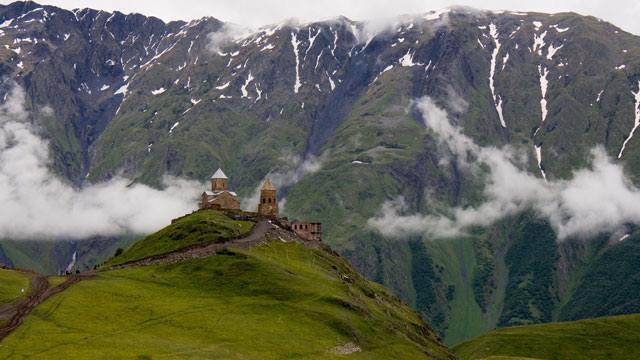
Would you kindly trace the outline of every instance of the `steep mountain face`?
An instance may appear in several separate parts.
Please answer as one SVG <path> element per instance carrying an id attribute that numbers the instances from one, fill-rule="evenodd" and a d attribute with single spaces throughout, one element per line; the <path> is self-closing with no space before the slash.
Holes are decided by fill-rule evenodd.
<path id="1" fill-rule="evenodd" d="M 627 300 L 636 295 L 634 257 L 621 256 L 619 247 L 637 248 L 637 236 L 611 242 L 608 234 L 594 240 L 569 239 L 559 243 L 553 228 L 534 213 L 518 214 L 464 236 L 446 240 L 417 236 L 391 240 L 366 225 L 385 201 L 404 195 L 409 212 L 447 213 L 452 206 L 470 206 L 481 202 L 483 179 L 456 165 L 443 166 L 444 154 L 435 135 L 411 105 L 413 100 L 429 95 L 479 146 L 509 146 L 531 154 L 522 168 L 550 181 L 570 178 L 573 171 L 589 165 L 593 146 L 602 145 L 609 156 L 624 164 L 630 178 L 637 183 L 640 172 L 639 142 L 633 131 L 640 120 L 640 39 L 596 18 L 573 14 L 493 13 L 459 9 L 398 19 L 387 24 L 357 23 L 344 18 L 308 24 L 279 24 L 239 37 L 233 28 L 212 18 L 168 23 L 138 15 L 111 14 L 87 9 L 70 11 L 23 1 L 0 8 L 0 72 L 26 89 L 33 120 L 51 142 L 57 171 L 75 185 L 102 181 L 118 175 L 156 186 L 164 173 L 203 180 L 219 165 L 232 175 L 232 186 L 247 199 L 267 173 L 279 179 L 287 215 L 322 220 L 327 240 L 369 277 L 388 286 L 429 318 L 450 345 L 498 326 L 639 311 L 638 304 Z M 604 313 L 592 305 L 605 293 L 588 279 L 600 278 L 610 260 L 634 274 L 614 281 L 625 289 Z"/>
<path id="2" fill-rule="evenodd" d="M 14 3 L 1 8 L 2 26 L 2 75 L 16 80 L 27 90 L 35 116 L 50 137 L 56 158 L 57 169 L 74 183 L 80 184 L 91 167 L 89 150 L 113 118 L 126 92 L 128 80 L 160 56 L 182 38 L 189 34 L 193 37 L 204 31 L 212 31 L 221 24 L 215 20 L 187 24 L 183 22 L 164 23 L 158 19 L 135 14 L 129 15 L 86 9 L 70 11 L 48 6 L 41 6 L 31 1 Z"/>

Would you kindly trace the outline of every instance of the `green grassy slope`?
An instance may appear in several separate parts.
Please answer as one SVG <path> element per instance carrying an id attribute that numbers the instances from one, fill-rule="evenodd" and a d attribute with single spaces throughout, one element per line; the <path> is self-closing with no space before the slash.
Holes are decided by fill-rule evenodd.
<path id="1" fill-rule="evenodd" d="M 106 264 L 111 265 L 120 264 L 150 256 L 162 254 L 190 246 L 209 243 L 238 236 L 250 231 L 253 223 L 245 221 L 234 221 L 222 213 L 212 210 L 206 210 L 197 212 L 189 216 L 181 218 L 171 225 L 149 236 L 134 244 L 121 254 L 109 260 Z"/>
<path id="2" fill-rule="evenodd" d="M 0 269 L 0 305 L 12 303 L 22 298 L 28 294 L 30 286 L 30 277 L 28 274 L 11 270 Z"/>
<path id="3" fill-rule="evenodd" d="M 640 314 L 582 320 L 581 321 L 514 327 L 497 330 L 462 344 L 453 349 L 459 360 L 484 359 L 516 359 L 516 358 L 593 360 L 598 359 L 640 359 L 640 349 L 637 345 L 640 340 Z"/>
<path id="4" fill-rule="evenodd" d="M 350 355 L 354 359 L 387 359 L 452 358 L 444 347 L 438 343 L 433 332 L 416 313 L 379 285 L 366 281 L 339 257 L 325 250 L 310 249 L 298 244 L 274 242 L 249 250 L 233 250 L 220 255 L 177 264 L 152 266 L 101 272 L 95 279 L 83 281 L 39 306 L 18 330 L 5 339 L 0 350 L 0 358 L 24 359 L 28 358 L 65 359 L 95 358 L 96 353 L 105 358 L 213 358 L 236 359 L 314 358 L 320 359 L 343 358 L 336 353 L 347 344 L 357 345 L 361 350 Z"/>
<path id="5" fill-rule="evenodd" d="M 445 282 L 452 285 L 449 297 L 449 317 L 448 326 L 445 332 L 445 344 L 457 344 L 464 340 L 486 332 L 490 327 L 483 318 L 481 310 L 474 298 L 473 288 L 471 284 L 476 266 L 476 261 L 473 249 L 473 243 L 468 239 L 454 239 L 450 240 L 428 243 L 433 258 L 442 269 Z"/>

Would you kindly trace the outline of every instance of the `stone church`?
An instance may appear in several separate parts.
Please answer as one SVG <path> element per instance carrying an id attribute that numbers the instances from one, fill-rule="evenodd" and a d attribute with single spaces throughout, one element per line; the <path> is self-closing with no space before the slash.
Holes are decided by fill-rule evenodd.
<path id="1" fill-rule="evenodd" d="M 202 194 L 201 199 L 200 209 L 234 210 L 240 210 L 240 202 L 236 193 L 228 190 L 228 178 L 220 167 L 213 175 L 211 178 L 211 191 L 206 191 Z"/>
<path id="2" fill-rule="evenodd" d="M 228 186 L 229 180 L 220 167 L 211 178 L 211 190 L 203 193 L 201 197 L 200 209 L 212 209 L 250 216 L 255 216 L 265 219 L 278 220 L 281 225 L 293 231 L 300 237 L 308 241 L 322 241 L 322 230 L 321 223 L 315 222 L 305 222 L 295 220 L 291 222 L 285 217 L 279 219 L 279 209 L 277 195 L 277 189 L 268 177 L 260 188 L 260 195 L 257 212 L 248 212 L 240 210 L 240 200 L 235 192 L 229 191 Z"/>

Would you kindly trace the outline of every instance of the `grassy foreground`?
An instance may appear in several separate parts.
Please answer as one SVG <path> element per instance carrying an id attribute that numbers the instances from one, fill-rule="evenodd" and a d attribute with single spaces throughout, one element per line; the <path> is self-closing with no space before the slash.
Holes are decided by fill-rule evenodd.
<path id="1" fill-rule="evenodd" d="M 251 230 L 253 223 L 245 221 L 234 221 L 220 212 L 211 210 L 202 210 L 182 218 L 163 229 L 137 242 L 123 252 L 107 262 L 107 266 L 120 264 L 155 255 L 162 254 L 195 245 L 211 243 L 245 234 Z"/>
<path id="2" fill-rule="evenodd" d="M 459 360 L 483 359 L 523 359 L 527 358 L 540 359 L 563 359 L 584 360 L 607 359 L 629 360 L 640 359 L 640 314 L 606 317 L 569 322 L 514 327 L 500 329 L 459 345 L 453 349 Z"/>
<path id="3" fill-rule="evenodd" d="M 322 359 L 343 358 L 347 352 L 352 359 L 452 359 L 447 349 L 438 342 L 433 332 L 416 313 L 379 285 L 366 281 L 339 257 L 324 250 L 312 249 L 293 243 L 272 242 L 249 250 L 231 250 L 219 255 L 181 263 L 105 271 L 98 274 L 97 278 L 80 282 L 37 307 L 20 328 L 3 341 L 0 347 L 0 359 L 160 359 L 278 359 L 291 358 Z"/>
<path id="4" fill-rule="evenodd" d="M 0 305 L 12 303 L 25 297 L 30 292 L 30 277 L 28 274 L 12 270 L 0 269 Z"/>

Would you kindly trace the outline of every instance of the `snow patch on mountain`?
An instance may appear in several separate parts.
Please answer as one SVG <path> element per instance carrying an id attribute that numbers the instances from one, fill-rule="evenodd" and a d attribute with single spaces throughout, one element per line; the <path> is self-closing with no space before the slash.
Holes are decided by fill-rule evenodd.
<path id="1" fill-rule="evenodd" d="M 253 75 L 252 75 L 251 71 L 250 71 L 247 78 L 245 82 L 242 86 L 241 88 L 242 98 L 246 98 L 250 97 L 248 95 L 247 87 L 254 79 Z"/>
<path id="2" fill-rule="evenodd" d="M 225 89 L 230 85 L 230 81 L 226 82 L 226 83 L 219 86 L 214 87 L 218 90 L 222 90 Z"/>
<path id="3" fill-rule="evenodd" d="M 410 67 L 420 65 L 425 65 L 421 63 L 417 63 L 413 61 L 413 55 L 414 55 L 411 51 L 411 49 L 408 49 L 407 51 L 398 61 L 402 67 Z"/>
<path id="4" fill-rule="evenodd" d="M 261 90 L 256 82 L 254 82 L 254 87 L 257 94 L 257 96 L 255 100 L 255 102 L 259 101 L 262 97 L 262 90 Z"/>
<path id="5" fill-rule="evenodd" d="M 312 48 L 316 39 L 320 34 L 322 30 L 322 28 L 318 28 L 316 33 L 312 37 L 311 32 L 311 27 L 309 27 L 308 30 L 308 40 L 309 44 L 305 52 L 304 58 L 306 61 L 306 58 L 309 52 Z"/>
<path id="6" fill-rule="evenodd" d="M 548 69 L 542 66 L 543 65 L 538 65 L 539 78 L 541 93 L 541 101 L 540 101 L 542 117 L 541 122 L 544 122 L 546 119 L 548 111 L 547 108 L 547 102 L 546 97 L 548 85 L 548 81 L 547 77 L 549 73 Z"/>
<path id="7" fill-rule="evenodd" d="M 550 44 L 547 51 L 547 55 L 546 57 L 548 60 L 552 60 L 557 51 L 564 47 L 564 44 L 559 46 L 560 47 L 556 47 L 552 44 Z"/>
<path id="8" fill-rule="evenodd" d="M 618 159 L 622 158 L 625 150 L 628 143 L 633 137 L 636 131 L 640 125 L 640 81 L 638 81 L 638 92 L 631 92 L 634 97 L 635 103 L 634 108 L 635 112 L 634 126 L 625 140 L 620 150 L 618 155 Z"/>
<path id="9" fill-rule="evenodd" d="M 503 116 L 502 109 L 502 100 L 500 96 L 496 93 L 495 86 L 495 76 L 496 72 L 497 60 L 501 45 L 498 38 L 499 34 L 497 28 L 495 24 L 491 23 L 489 26 L 490 30 L 490 35 L 493 39 L 495 45 L 494 49 L 492 53 L 490 73 L 489 76 L 489 84 L 493 99 L 496 110 L 498 114 L 501 125 L 504 128 L 506 128 L 506 124 Z"/>
<path id="10" fill-rule="evenodd" d="M 125 98 L 127 95 L 128 91 L 129 83 L 127 82 L 114 92 L 114 95 L 122 94 Z"/>
<path id="11" fill-rule="evenodd" d="M 557 24 L 553 25 L 551 25 L 550 28 L 554 28 L 558 33 L 562 33 L 567 31 L 571 28 L 568 27 L 564 28 L 559 27 L 559 25 Z"/>
<path id="12" fill-rule="evenodd" d="M 547 182 L 547 179 L 546 174 L 542 167 L 542 150 L 541 145 L 534 145 L 534 149 L 537 161 L 537 164 L 542 177 L 543 177 L 544 181 Z"/>
<path id="13" fill-rule="evenodd" d="M 275 47 L 274 45 L 269 43 L 269 44 L 266 45 L 260 49 L 260 53 L 261 52 L 274 49 Z"/>
<path id="14" fill-rule="evenodd" d="M 333 80 L 327 71 L 325 71 L 325 73 L 327 77 L 330 84 L 331 91 L 333 91 L 335 88 L 335 84 Z"/>
<path id="15" fill-rule="evenodd" d="M 502 61 L 502 66 L 501 71 L 505 71 L 504 70 L 508 62 L 509 58 L 509 53 L 507 52 L 503 58 Z"/>
<path id="16" fill-rule="evenodd" d="M 296 34 L 292 32 L 291 35 L 291 43 L 293 50 L 293 54 L 294 52 L 296 66 L 295 71 L 296 77 L 295 82 L 293 87 L 294 93 L 298 93 L 299 89 L 302 85 L 301 81 L 300 80 L 300 61 L 298 51 L 298 46 L 300 45 L 301 41 L 298 40 Z"/>
<path id="17" fill-rule="evenodd" d="M 151 92 L 154 96 L 159 95 L 167 91 L 166 90 L 164 87 L 161 87 L 161 88 L 154 90 L 151 91 Z"/>
<path id="18" fill-rule="evenodd" d="M 542 54 L 542 48 L 546 45 L 544 39 L 547 35 L 547 31 L 544 31 L 542 34 L 538 35 L 539 34 L 534 34 L 534 43 L 532 48 L 532 52 L 537 54 L 541 56 Z"/>
<path id="19" fill-rule="evenodd" d="M 175 122 L 171 127 L 169 130 L 169 134 L 171 134 L 174 130 L 180 123 L 179 122 Z"/>

